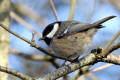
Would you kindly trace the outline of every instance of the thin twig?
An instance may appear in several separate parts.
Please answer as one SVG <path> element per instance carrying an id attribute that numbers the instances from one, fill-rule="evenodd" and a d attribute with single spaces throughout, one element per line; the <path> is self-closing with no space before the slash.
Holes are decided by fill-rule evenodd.
<path id="1" fill-rule="evenodd" d="M 28 59 L 34 61 L 47 61 L 51 63 L 55 68 L 59 68 L 59 66 L 55 59 L 56 58 L 54 58 L 50 56 L 46 56 L 36 55 L 34 54 L 32 55 L 21 52 L 14 49 L 10 49 L 10 53 L 15 54 L 26 59 Z"/>
<path id="2" fill-rule="evenodd" d="M 101 57 L 107 56 L 109 54 L 113 51 L 119 48 L 120 48 L 120 42 L 110 48 L 109 50 L 104 51 L 99 55 L 103 55 Z M 111 39 L 110 43 L 112 41 Z"/>
<path id="3" fill-rule="evenodd" d="M 59 68 L 59 64 L 56 62 L 56 58 L 51 58 L 53 59 L 49 60 L 51 63 L 56 69 Z"/>
<path id="4" fill-rule="evenodd" d="M 114 36 L 111 41 L 109 41 L 105 47 L 104 46 L 103 53 L 100 54 L 102 55 L 106 54 L 104 53 L 112 44 L 118 37 L 120 34 L 120 29 Z M 107 56 L 107 55 L 108 54 L 104 55 Z"/>
<path id="5" fill-rule="evenodd" d="M 32 54 L 34 55 L 27 54 L 14 49 L 10 49 L 10 53 L 18 55 L 26 59 L 28 59 L 34 61 L 48 61 L 52 59 L 52 57 L 50 56 L 44 56 L 38 55 Z"/>
<path id="6" fill-rule="evenodd" d="M 72 72 L 76 70 L 81 68 L 90 64 L 92 64 L 92 65 L 96 63 L 96 56 L 94 54 L 90 54 L 87 56 L 82 60 L 78 63 L 79 62 L 68 64 L 70 65 L 66 65 L 62 67 L 57 69 L 56 71 L 49 73 L 42 78 L 45 80 L 55 80 L 59 78 L 65 76 L 63 75 L 67 75 L 67 74 Z M 42 79 L 37 79 L 40 80 Z"/>
<path id="7" fill-rule="evenodd" d="M 87 70 L 93 65 L 87 65 L 89 66 L 85 66 L 79 69 L 79 71 L 72 80 L 78 80 L 79 77 L 83 74 L 89 71 Z"/>
<path id="8" fill-rule="evenodd" d="M 56 21 L 60 20 L 59 19 L 54 5 L 53 0 L 50 0 L 50 4 L 52 8 L 54 14 L 56 18 Z"/>
<path id="9" fill-rule="evenodd" d="M 112 64 L 108 63 L 108 64 L 103 65 L 94 69 L 87 72 L 83 72 L 86 74 L 88 74 L 92 72 L 96 72 L 102 70 L 111 66 L 115 64 Z M 113 58 L 113 55 L 115 57 L 117 57 L 117 60 L 119 61 L 118 57 L 117 56 L 119 55 L 117 55 L 113 54 L 115 55 L 111 54 L 109 55 L 108 54 L 107 58 L 103 58 L 103 60 L 106 59 L 105 61 L 108 62 L 106 61 L 110 62 L 108 61 L 111 59 Z M 82 74 L 84 73 L 78 73 L 74 78 L 73 80 L 77 80 L 81 75 Z M 109 60 L 109 57 L 110 55 L 111 57 L 112 55 L 112 58 L 110 57 L 111 58 Z M 115 61 L 116 63 L 115 58 L 114 59 L 113 61 Z M 87 66 L 85 66 L 89 68 L 91 67 Z M 81 67 L 80 71 L 82 69 Z M 84 70 L 84 67 L 83 68 Z"/>
<path id="10" fill-rule="evenodd" d="M 42 26 L 43 29 L 48 22 L 44 19 L 45 18 L 39 15 L 37 14 L 39 13 L 35 13 L 37 12 L 30 7 L 24 4 L 20 3 L 12 3 L 12 8 L 13 6 L 14 11 L 21 15 L 22 15 L 30 19 L 35 22 L 41 26 Z M 31 14 L 32 14 L 32 15 L 31 16 Z"/>
<path id="11" fill-rule="evenodd" d="M 32 78 L 19 72 L 9 68 L 5 67 L 4 67 L 0 65 L 0 71 L 13 75 L 23 80 L 36 80 Z"/>
<path id="12" fill-rule="evenodd" d="M 91 80 L 99 80 L 97 77 L 90 73 L 85 75 L 85 76 L 89 78 Z"/>
<path id="13" fill-rule="evenodd" d="M 75 0 L 71 0 L 71 3 L 69 15 L 69 19 L 67 20 L 72 20 L 74 15 L 74 12 L 76 4 L 77 1 Z"/>
<path id="14" fill-rule="evenodd" d="M 40 39 L 42 36 L 42 34 L 41 34 L 34 29 L 33 27 L 20 17 L 14 12 L 12 11 L 10 11 L 10 16 L 15 20 L 27 28 L 33 32 L 35 32 Z"/>
<path id="15" fill-rule="evenodd" d="M 107 64 L 106 64 L 96 68 L 86 73 L 96 72 L 104 69 L 109 67 L 113 65 L 114 64 L 109 64 L 111 63 Z"/>
<path id="16" fill-rule="evenodd" d="M 31 42 L 35 42 L 34 35 L 35 37 L 35 33 L 33 32 L 32 32 L 32 37 Z"/>
<path id="17" fill-rule="evenodd" d="M 42 48 L 38 45 L 36 43 L 32 42 L 29 40 L 23 37 L 12 31 L 6 27 L 2 24 L 0 24 L 1 27 L 10 33 L 23 40 L 29 44 L 33 47 L 41 51 L 42 52 L 43 52 L 48 55 L 53 57 L 61 59 L 66 60 L 66 58 L 65 58 L 61 56 L 57 56 L 52 53 L 49 52 Z M 71 59 L 67 59 L 68 61 L 72 62 L 72 60 Z"/>

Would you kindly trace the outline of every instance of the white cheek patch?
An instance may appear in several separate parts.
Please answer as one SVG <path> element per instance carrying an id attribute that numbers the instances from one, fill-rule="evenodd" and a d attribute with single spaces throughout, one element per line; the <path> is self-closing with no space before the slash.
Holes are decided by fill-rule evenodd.
<path id="1" fill-rule="evenodd" d="M 51 32 L 47 35 L 48 38 L 52 38 L 55 34 L 57 31 L 59 27 L 59 24 L 57 23 L 55 23 L 53 28 Z"/>

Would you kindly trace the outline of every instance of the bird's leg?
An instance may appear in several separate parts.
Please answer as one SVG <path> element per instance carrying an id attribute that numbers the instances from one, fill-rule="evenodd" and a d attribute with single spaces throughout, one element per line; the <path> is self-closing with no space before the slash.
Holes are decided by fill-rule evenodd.
<path id="1" fill-rule="evenodd" d="M 79 62 L 81 59 L 79 60 L 79 56 L 74 59 L 74 58 L 72 62 Z M 82 59 L 83 59 L 83 58 Z"/>
<path id="2" fill-rule="evenodd" d="M 71 58 L 73 57 L 78 54 L 76 53 L 75 53 L 67 57 L 68 58 L 65 60 L 69 61 L 67 59 L 73 59 Z M 72 62 L 79 62 L 78 58 L 79 60 L 79 56 L 78 56 L 71 61 Z"/>

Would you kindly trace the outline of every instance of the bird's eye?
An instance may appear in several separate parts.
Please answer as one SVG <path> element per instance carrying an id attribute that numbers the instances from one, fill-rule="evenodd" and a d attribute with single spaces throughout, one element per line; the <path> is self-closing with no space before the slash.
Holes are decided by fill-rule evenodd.
<path id="1" fill-rule="evenodd" d="M 73 38 L 77 39 L 79 37 L 76 36 Z"/>

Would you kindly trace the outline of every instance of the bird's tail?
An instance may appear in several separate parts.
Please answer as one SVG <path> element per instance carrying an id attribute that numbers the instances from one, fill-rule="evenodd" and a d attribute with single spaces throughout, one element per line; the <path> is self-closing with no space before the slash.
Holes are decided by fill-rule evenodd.
<path id="1" fill-rule="evenodd" d="M 92 24 L 91 26 L 95 27 L 95 26 L 99 28 L 100 27 L 100 28 L 105 26 L 101 26 L 100 25 L 108 20 L 112 19 L 113 18 L 117 16 L 110 16 L 105 18 L 104 18 L 100 20 L 93 23 Z"/>

